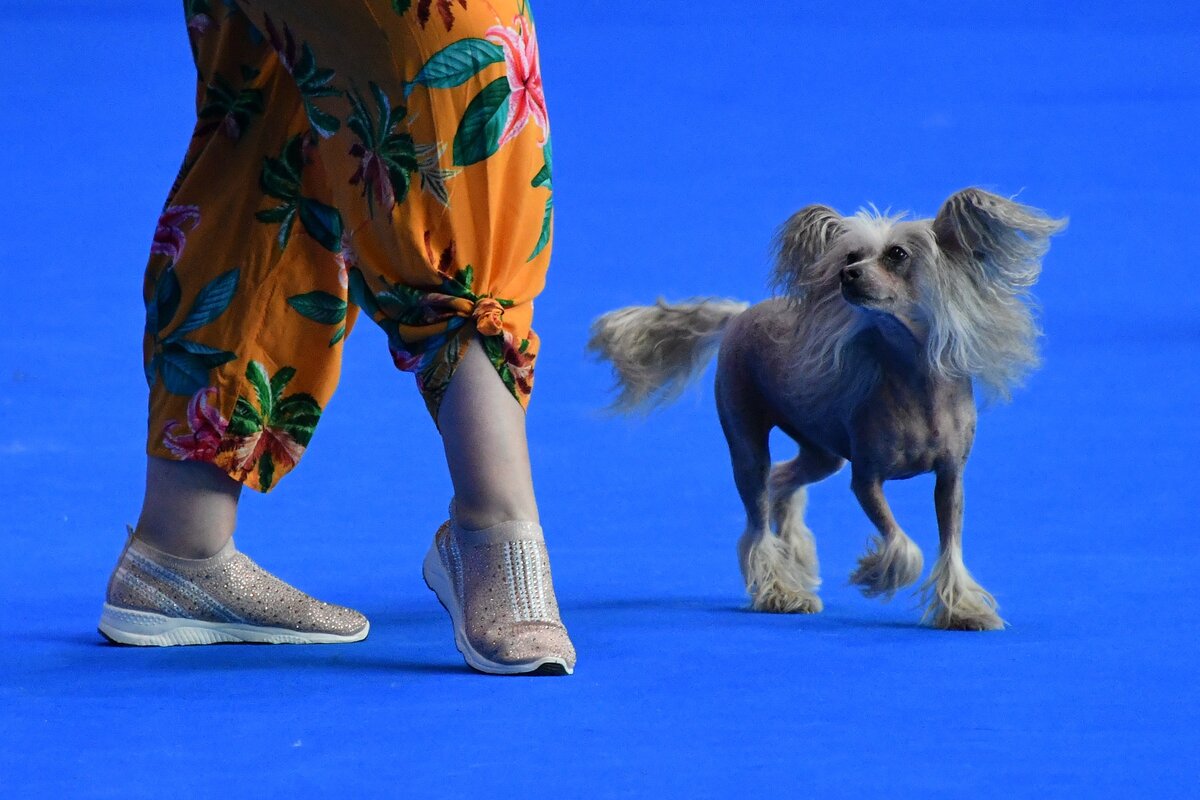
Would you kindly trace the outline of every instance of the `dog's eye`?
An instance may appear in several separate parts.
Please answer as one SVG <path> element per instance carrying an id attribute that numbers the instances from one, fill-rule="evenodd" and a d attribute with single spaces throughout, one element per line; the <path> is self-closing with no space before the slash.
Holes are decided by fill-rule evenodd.
<path id="1" fill-rule="evenodd" d="M 858 251 L 854 251 L 847 254 L 846 259 L 846 265 L 852 265 L 862 260 L 862 253 Z"/>
<path id="2" fill-rule="evenodd" d="M 894 264 L 900 264 L 909 258 L 908 252 L 903 248 L 899 246 L 891 246 L 885 253 L 885 258 L 890 262 Z"/>

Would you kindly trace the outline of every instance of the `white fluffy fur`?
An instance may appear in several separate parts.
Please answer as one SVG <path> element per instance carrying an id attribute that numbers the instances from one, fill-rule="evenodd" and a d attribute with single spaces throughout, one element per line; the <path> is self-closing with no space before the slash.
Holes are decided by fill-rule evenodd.
<path id="1" fill-rule="evenodd" d="M 850 582 L 859 586 L 864 596 L 891 599 L 898 590 L 919 580 L 923 567 L 923 556 L 918 546 L 902 531 L 895 531 L 887 537 L 879 535 L 874 537 L 867 551 L 859 560 L 857 569 L 850 575 Z"/>
<path id="2" fill-rule="evenodd" d="M 939 629 L 978 631 L 1003 629 L 1006 623 L 997 615 L 997 602 L 991 594 L 976 582 L 962 562 L 960 552 L 950 551 L 939 556 L 929 577 L 922 587 L 922 601 L 927 607 L 922 621 Z"/>
<path id="3" fill-rule="evenodd" d="M 931 231 L 939 244 L 938 268 L 928 275 L 923 295 L 931 325 L 927 348 L 930 362 L 948 376 L 974 376 L 991 395 L 1005 400 L 1039 362 L 1036 345 L 1040 332 L 1032 313 L 1029 291 L 1040 274 L 1042 259 L 1049 246 L 1049 237 L 1066 227 L 1066 219 L 1054 219 L 1035 209 L 976 190 L 967 190 L 950 197 L 933 222 Z"/>
<path id="4" fill-rule="evenodd" d="M 821 583 L 815 540 L 804 519 L 807 497 L 806 488 L 793 485 L 791 461 L 774 465 L 770 480 L 771 519 L 775 532 L 746 530 L 739 542 L 739 557 L 747 592 L 754 609 L 782 613 L 818 613 L 824 606 L 816 593 Z"/>
<path id="5" fill-rule="evenodd" d="M 796 340 L 813 344 L 796 351 L 796 369 L 814 377 L 813 390 L 834 385 L 842 370 L 842 350 L 864 324 L 862 311 L 842 301 L 840 276 L 851 252 L 878 252 L 887 241 L 901 239 L 932 268 L 922 273 L 920 323 L 928 325 L 927 357 L 932 367 L 948 377 L 975 377 L 990 396 L 1006 400 L 1039 361 L 1036 346 L 1039 334 L 1028 292 L 1039 275 L 1041 259 L 1049 245 L 1049 236 L 1065 228 L 1066 221 L 985 193 L 969 189 L 950 198 L 933 221 L 905 221 L 906 214 L 884 215 L 872 207 L 843 218 L 825 207 L 812 207 L 788 220 L 777 233 L 774 283 L 799 306 L 802 329 Z"/>
<path id="6" fill-rule="evenodd" d="M 873 218 L 864 211 L 855 218 L 844 218 L 823 207 L 816 207 L 819 211 L 815 215 L 810 208 L 794 216 L 780 228 L 775 241 L 776 263 L 774 283 L 798 308 L 795 340 L 806 345 L 793 351 L 794 362 L 792 367 L 797 373 L 810 376 L 806 390 L 814 395 L 829 393 L 829 388 L 855 377 L 842 369 L 844 347 L 863 327 L 862 313 L 842 299 L 839 277 L 849 248 L 836 247 L 834 243 L 845 240 L 851 220 L 857 220 L 862 235 L 874 235 L 875 223 L 884 218 Z"/>
<path id="7" fill-rule="evenodd" d="M 593 323 L 588 349 L 612 362 L 620 394 L 611 406 L 616 411 L 648 410 L 673 401 L 700 374 L 719 346 L 722 333 L 729 321 L 749 307 L 745 302 L 710 299 L 667 304 L 660 298 L 656 305 L 621 308 L 603 315 Z"/>
<path id="8" fill-rule="evenodd" d="M 811 539 L 807 542 L 797 539 L 786 539 L 768 532 L 747 530 L 739 541 L 739 556 L 747 591 L 755 610 L 782 613 L 819 613 L 824 605 L 815 591 L 820 579 L 814 580 L 815 564 L 808 563 L 807 558 L 812 555 Z"/>

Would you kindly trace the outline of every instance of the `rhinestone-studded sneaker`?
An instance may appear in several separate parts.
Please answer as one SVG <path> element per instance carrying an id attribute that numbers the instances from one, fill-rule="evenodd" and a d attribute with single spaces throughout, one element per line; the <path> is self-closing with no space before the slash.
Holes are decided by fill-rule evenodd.
<path id="1" fill-rule="evenodd" d="M 234 547 L 232 540 L 217 554 L 207 559 L 183 559 L 166 554 L 133 537 L 133 530 L 109 582 L 99 626 L 100 633 L 113 642 L 129 645 L 156 646 L 232 643 L 320 644 L 357 642 L 367 637 L 369 621 L 355 610 L 318 601 L 271 575 Z"/>
<path id="2" fill-rule="evenodd" d="M 464 531 L 452 519 L 441 526 L 423 563 L 424 580 L 450 614 L 457 647 L 472 668 L 491 674 L 572 674 L 576 659 L 575 650 L 561 620 L 551 578 L 550 567 L 541 527 L 534 522 L 506 522 L 481 531 Z"/>

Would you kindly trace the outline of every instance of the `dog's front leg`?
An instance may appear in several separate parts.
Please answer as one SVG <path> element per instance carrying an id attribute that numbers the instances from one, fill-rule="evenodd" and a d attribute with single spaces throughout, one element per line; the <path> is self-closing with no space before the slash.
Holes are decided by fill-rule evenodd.
<path id="1" fill-rule="evenodd" d="M 803 559 L 804 553 L 795 553 L 792 540 L 783 540 L 770 531 L 768 480 L 770 464 L 767 434 L 729 421 L 729 417 L 723 417 L 729 444 L 736 485 L 745 507 L 747 519 L 746 527 L 738 542 L 739 563 L 753 610 L 783 613 L 815 613 L 822 610 L 822 602 L 815 592 L 819 581 L 815 573 L 815 557 L 809 561 Z"/>
<path id="2" fill-rule="evenodd" d="M 891 598 L 898 589 L 913 583 L 919 578 L 923 567 L 923 556 L 917 545 L 905 534 L 896 521 L 884 494 L 881 478 L 856 471 L 852 478 L 851 487 L 862 508 L 878 531 L 878 535 L 872 539 L 867 551 L 859 560 L 858 568 L 850 575 L 850 582 L 857 585 L 865 596 Z"/>
<path id="3" fill-rule="evenodd" d="M 962 553 L 963 492 L 961 467 L 938 470 L 935 488 L 935 503 L 940 539 L 940 554 L 931 575 L 923 587 L 926 604 L 925 620 L 938 628 L 954 630 L 1000 630 L 1006 625 L 996 612 L 997 605 L 994 597 L 974 580 L 963 563 Z"/>

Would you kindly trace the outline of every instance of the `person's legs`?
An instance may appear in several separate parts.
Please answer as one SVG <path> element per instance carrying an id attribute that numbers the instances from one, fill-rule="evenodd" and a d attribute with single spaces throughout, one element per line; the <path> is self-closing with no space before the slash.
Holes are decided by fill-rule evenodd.
<path id="1" fill-rule="evenodd" d="M 141 513 L 135 531 L 135 536 L 158 550 L 180 558 L 197 559 L 208 558 L 222 549 L 233 534 L 242 484 L 232 479 L 223 471 L 209 463 L 169 460 L 150 456 L 147 460 L 146 489 Z"/>
<path id="2" fill-rule="evenodd" d="M 336 369 L 353 302 L 387 331 L 395 365 L 413 372 L 441 431 L 456 496 L 452 520 L 440 530 L 425 569 L 440 564 L 437 591 L 471 652 L 485 657 L 487 671 L 522 672 L 550 663 L 571 670 L 575 654 L 558 615 L 532 484 L 522 408 L 531 393 L 538 340 L 531 328 L 533 298 L 541 291 L 551 250 L 551 151 L 532 27 L 523 0 L 500 0 L 432 24 L 383 0 L 338 15 L 281 0 L 241 0 L 218 19 L 190 19 L 208 99 L 198 113 L 222 115 L 207 162 L 190 158 L 163 227 L 164 255 L 149 273 L 148 375 L 152 388 L 150 456 L 212 462 L 228 479 L 196 464 L 150 463 L 143 516 L 109 587 L 109 632 L 134 609 L 178 617 L 190 600 L 174 590 L 216 573 L 174 554 L 230 556 L 239 482 L 267 492 L 297 463 L 336 381 Z M 510 111 L 503 130 L 469 124 L 489 103 Z M 202 168 L 219 162 L 220 150 L 251 173 L 236 181 Z M 336 622 L 342 642 L 366 634 L 347 618 Z M 260 599 L 253 606 L 265 615 L 292 605 Z M 227 606 L 213 613 L 243 609 L 231 583 Z M 180 262 L 185 234 L 192 237 L 191 263 Z M 196 274 L 196 265 L 223 271 L 218 277 Z M 247 186 L 260 186 L 265 196 L 246 199 Z M 260 68 L 245 69 L 245 58 L 261 59 Z M 433 79 L 450 65 L 454 75 Z M 252 23 L 261 35 L 244 37 Z"/>
<path id="3" fill-rule="evenodd" d="M 362 640 L 370 630 L 367 620 L 355 610 L 318 601 L 266 572 L 233 546 L 232 538 L 242 484 L 212 464 L 149 457 L 145 498 L 137 529 L 133 529 L 109 581 L 99 626 L 101 634 L 120 644 L 161 646 L 231 642 L 284 643 L 346 643 Z"/>
<path id="4" fill-rule="evenodd" d="M 439 423 L 448 466 L 455 491 L 455 517 L 464 528 L 478 530 L 512 520 L 539 521 L 526 438 L 524 410 L 503 383 L 477 341 L 467 348 L 440 406 Z M 213 464 L 148 457 L 147 462 L 146 493 L 134 535 L 159 550 L 183 558 L 205 558 L 219 551 L 233 534 L 242 485 Z"/>
<path id="5" fill-rule="evenodd" d="M 233 546 L 232 538 L 242 484 L 211 463 L 172 460 L 149 456 L 145 496 L 137 530 L 133 529 L 109 581 L 98 630 L 109 639 L 122 644 L 163 646 L 228 642 L 282 643 L 345 643 L 363 640 L 369 631 L 369 621 L 355 610 L 318 601 L 265 571 Z"/>
<path id="6" fill-rule="evenodd" d="M 355 316 L 347 304 L 338 212 L 319 199 L 329 195 L 318 155 L 312 149 L 310 111 L 280 57 L 235 5 L 225 4 L 204 13 L 189 6 L 188 22 L 199 83 L 196 129 L 156 231 L 146 274 L 146 375 L 150 391 L 146 493 L 137 529 L 130 534 L 109 580 L 99 627 L 108 639 L 134 645 L 206 644 L 216 642 L 325 643 L 358 641 L 368 634 L 368 622 L 358 611 L 318 601 L 263 570 L 235 548 L 232 538 L 241 486 L 268 492 L 299 462 L 337 383 L 342 344 Z"/>
<path id="7" fill-rule="evenodd" d="M 423 566 L 424 578 L 451 616 L 457 646 L 469 665 L 484 672 L 505 674 L 573 672 L 576 654 L 560 616 L 534 493 L 526 436 L 524 410 L 488 358 L 482 341 L 475 337 L 459 360 L 439 406 L 438 422 L 455 493 L 450 520 L 439 529 Z"/>
<path id="8" fill-rule="evenodd" d="M 455 490 L 455 518 L 464 528 L 478 530 L 512 520 L 539 521 L 525 431 L 525 412 L 504 385 L 478 342 L 472 343 L 455 372 L 440 409 L 439 420 L 448 467 Z M 213 464 L 148 457 L 145 498 L 134 535 L 159 550 L 181 558 L 204 559 L 220 551 L 233 534 L 242 485 Z"/>
<path id="9" fill-rule="evenodd" d="M 471 343 L 458 366 L 442 401 L 438 420 L 455 494 L 455 519 L 465 529 L 480 530 L 511 520 L 539 521 L 532 480 L 525 428 L 525 412 L 508 389 L 484 354 L 482 346 L 477 340 Z"/>

